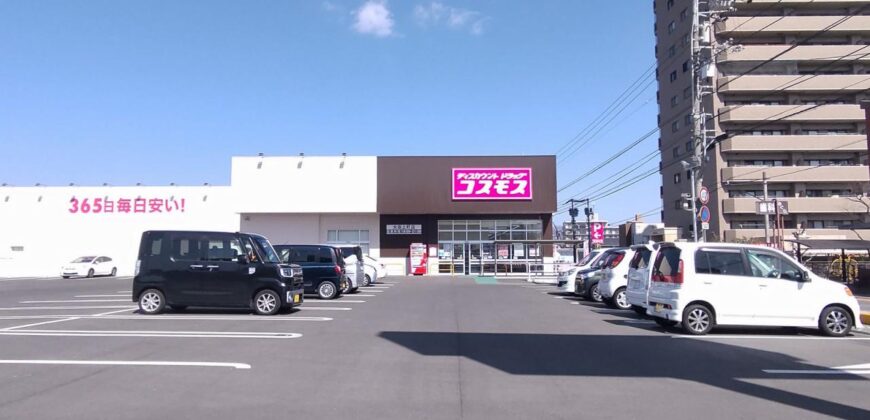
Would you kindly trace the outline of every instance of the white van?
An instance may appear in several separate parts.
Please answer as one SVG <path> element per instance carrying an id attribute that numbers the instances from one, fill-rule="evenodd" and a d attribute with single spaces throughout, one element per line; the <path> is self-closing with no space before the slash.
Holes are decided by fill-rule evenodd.
<path id="1" fill-rule="evenodd" d="M 628 275 L 630 263 L 633 259 L 636 252 L 633 248 L 623 250 L 612 260 L 610 264 L 601 271 L 601 279 L 598 284 L 598 290 L 602 297 L 604 303 L 614 308 L 626 310 L 631 309 L 626 296 L 626 292 L 628 281 Z"/>
<path id="2" fill-rule="evenodd" d="M 847 336 L 852 328 L 861 329 L 860 308 L 857 300 L 845 285 L 817 276 L 787 255 L 777 250 L 765 247 L 723 243 L 661 243 L 653 264 L 647 313 L 663 326 L 672 326 L 679 322 L 686 333 L 696 335 L 707 334 L 714 326 L 727 325 L 813 327 L 830 336 Z"/>
<path id="3" fill-rule="evenodd" d="M 628 303 L 634 311 L 640 315 L 645 315 L 646 313 L 651 272 L 650 267 L 651 261 L 655 261 L 655 255 L 658 249 L 658 245 L 636 245 L 631 247 L 635 252 L 634 256 L 630 262 L 628 274 L 628 283 L 626 291 L 626 296 Z"/>

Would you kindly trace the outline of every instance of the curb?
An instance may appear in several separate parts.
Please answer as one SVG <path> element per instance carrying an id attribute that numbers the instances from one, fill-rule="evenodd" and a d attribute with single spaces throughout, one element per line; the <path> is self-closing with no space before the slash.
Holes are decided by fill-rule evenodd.
<path id="1" fill-rule="evenodd" d="M 864 325 L 870 325 L 870 312 L 861 312 L 861 317 L 860 315 L 861 321 Z"/>

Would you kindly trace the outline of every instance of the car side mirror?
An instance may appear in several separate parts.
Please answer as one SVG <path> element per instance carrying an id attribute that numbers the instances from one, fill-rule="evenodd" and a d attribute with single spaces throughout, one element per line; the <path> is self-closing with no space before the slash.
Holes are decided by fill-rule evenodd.
<path id="1" fill-rule="evenodd" d="M 802 271 L 800 281 L 805 282 L 810 282 L 813 280 L 812 279 L 809 272 L 807 271 Z"/>
<path id="2" fill-rule="evenodd" d="M 250 263 L 250 262 L 247 256 L 245 255 L 239 255 L 237 258 L 237 262 L 240 264 L 246 265 Z"/>

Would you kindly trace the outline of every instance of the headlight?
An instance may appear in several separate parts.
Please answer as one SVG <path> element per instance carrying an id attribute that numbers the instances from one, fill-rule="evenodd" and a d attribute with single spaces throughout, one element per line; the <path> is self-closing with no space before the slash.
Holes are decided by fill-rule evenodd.
<path id="1" fill-rule="evenodd" d="M 280 271 L 281 276 L 284 277 L 289 277 L 287 278 L 293 277 L 294 273 L 292 268 L 288 267 L 282 267 Z"/>

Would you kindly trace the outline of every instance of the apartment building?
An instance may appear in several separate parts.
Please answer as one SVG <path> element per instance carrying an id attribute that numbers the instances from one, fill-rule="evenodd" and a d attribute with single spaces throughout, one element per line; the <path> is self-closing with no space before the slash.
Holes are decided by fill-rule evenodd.
<path id="1" fill-rule="evenodd" d="M 870 231 L 841 230 L 837 227 L 858 222 L 870 222 L 870 199 L 866 198 L 870 175 L 868 171 L 865 114 L 858 103 L 870 99 L 870 0 L 748 0 L 700 2 L 697 6 L 693 0 L 654 0 L 660 132 L 662 219 L 667 225 L 681 227 L 685 237 L 691 237 L 692 213 L 681 208 L 681 194 L 691 192 L 691 174 L 680 161 L 689 162 L 700 142 L 692 105 L 697 96 L 701 105 L 700 118 L 706 122 L 708 147 L 696 186 L 704 185 L 710 192 L 709 208 L 712 214 L 707 240 L 764 241 L 764 216 L 756 214 L 756 204 L 763 199 L 763 178 L 767 178 L 768 198 L 786 202 L 789 214 L 783 217 L 786 240 L 796 233 L 813 238 L 870 238 Z M 694 6 L 703 14 L 698 32 L 693 31 Z M 695 72 L 702 80 L 695 84 Z M 709 31 L 704 28 L 709 15 Z"/>

